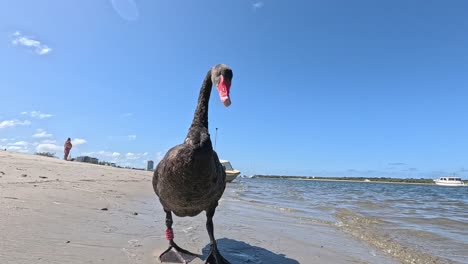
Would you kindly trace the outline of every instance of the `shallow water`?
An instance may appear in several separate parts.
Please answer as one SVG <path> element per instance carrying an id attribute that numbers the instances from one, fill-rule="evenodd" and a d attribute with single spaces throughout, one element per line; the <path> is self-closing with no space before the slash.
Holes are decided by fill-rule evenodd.
<path id="1" fill-rule="evenodd" d="M 468 187 L 444 187 L 433 185 L 401 184 L 394 184 L 363 182 L 318 181 L 269 179 L 245 179 L 241 178 L 229 184 L 224 195 L 224 199 L 234 201 L 238 200 L 249 203 L 253 206 L 259 206 L 285 212 L 290 216 L 301 221 L 313 221 L 329 224 L 370 244 L 385 253 L 405 263 L 468 263 Z"/>

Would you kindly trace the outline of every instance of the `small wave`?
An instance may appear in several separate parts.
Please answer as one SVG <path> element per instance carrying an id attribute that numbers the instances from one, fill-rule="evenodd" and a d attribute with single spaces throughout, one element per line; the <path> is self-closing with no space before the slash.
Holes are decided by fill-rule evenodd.
<path id="1" fill-rule="evenodd" d="M 456 219 L 451 219 L 443 217 L 429 217 L 427 218 L 420 219 L 418 220 L 422 223 L 428 223 L 435 224 L 440 226 L 457 227 L 457 226 L 461 228 L 466 227 L 466 222 L 462 221 L 454 220 Z M 417 219 L 413 219 L 412 221 L 417 221 Z"/>
<path id="2" fill-rule="evenodd" d="M 284 207 L 275 205 L 265 204 L 265 203 L 254 200 L 249 200 L 248 202 L 256 205 L 259 206 L 266 208 L 274 209 L 279 211 L 288 212 L 300 212 L 300 210 L 292 208 Z"/>
<path id="3" fill-rule="evenodd" d="M 402 244 L 393 237 L 390 232 L 386 231 L 385 226 L 391 224 L 376 218 L 364 216 L 347 209 L 339 209 L 336 214 L 337 221 L 336 226 L 345 232 L 360 240 L 364 241 L 380 250 L 387 255 L 391 256 L 403 263 L 419 264 L 436 263 L 444 264 L 446 263 L 450 263 L 450 261 L 434 256 L 417 248 Z"/>
<path id="4" fill-rule="evenodd" d="M 365 200 L 356 202 L 359 206 L 361 206 L 365 209 L 379 209 L 384 208 L 386 207 L 381 204 L 378 204 L 370 201 Z"/>

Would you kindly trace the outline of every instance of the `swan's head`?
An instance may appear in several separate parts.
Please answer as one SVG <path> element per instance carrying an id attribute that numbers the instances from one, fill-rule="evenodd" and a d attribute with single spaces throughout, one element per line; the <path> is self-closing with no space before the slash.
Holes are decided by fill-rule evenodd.
<path id="1" fill-rule="evenodd" d="M 231 102 L 229 94 L 230 94 L 230 89 L 233 76 L 233 72 L 232 71 L 227 65 L 223 64 L 218 64 L 211 69 L 211 73 L 212 83 L 216 86 L 221 100 L 226 107 L 230 106 Z"/>

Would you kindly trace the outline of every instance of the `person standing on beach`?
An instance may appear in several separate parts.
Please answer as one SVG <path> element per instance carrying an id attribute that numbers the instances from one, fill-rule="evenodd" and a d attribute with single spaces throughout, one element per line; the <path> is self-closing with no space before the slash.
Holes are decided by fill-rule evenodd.
<path id="1" fill-rule="evenodd" d="M 68 160 L 68 158 L 70 151 L 72 147 L 71 138 L 68 138 L 65 143 L 64 146 L 64 160 Z"/>

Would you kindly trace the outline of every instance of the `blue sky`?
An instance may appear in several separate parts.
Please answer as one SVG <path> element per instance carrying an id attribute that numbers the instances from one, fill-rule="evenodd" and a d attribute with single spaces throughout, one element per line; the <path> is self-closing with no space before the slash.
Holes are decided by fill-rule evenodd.
<path id="1" fill-rule="evenodd" d="M 246 175 L 261 174 L 348 176 L 435 177 L 449 172 L 468 178 L 468 15 L 468 1 L 251 1 L 247 0 L 207 1 L 58 0 L 0 1 L 0 146 L 15 151 L 30 152 L 50 150 L 61 155 L 64 140 L 71 136 L 75 143 L 71 156 L 89 154 L 124 165 L 143 166 L 146 159 L 158 161 L 170 147 L 183 142 L 192 118 L 200 86 L 208 69 L 218 63 L 226 63 L 233 69 L 234 77 L 231 93 L 232 106 L 226 109 L 214 93 L 210 102 L 210 129 L 213 142 L 218 127 L 217 150 L 221 158 L 228 159 Z"/>

